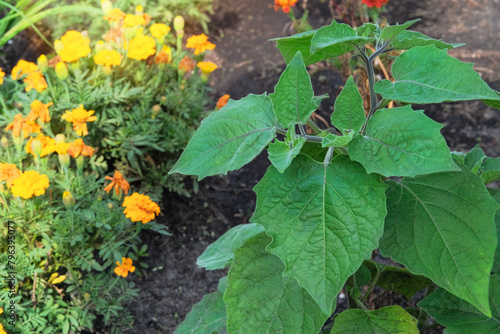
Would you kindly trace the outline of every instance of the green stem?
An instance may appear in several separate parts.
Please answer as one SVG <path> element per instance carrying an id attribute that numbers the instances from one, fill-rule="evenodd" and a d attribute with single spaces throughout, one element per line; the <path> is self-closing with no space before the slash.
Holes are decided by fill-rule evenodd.
<path id="1" fill-rule="evenodd" d="M 356 304 L 358 307 L 366 312 L 368 312 L 369 311 L 363 303 L 364 302 L 362 302 L 358 299 L 356 299 L 354 300 Z"/>
<path id="2" fill-rule="evenodd" d="M 310 119 L 309 120 L 308 118 L 307 123 L 315 132 L 315 133 L 319 133 L 322 132 L 322 131 L 317 124 Z"/>
<path id="3" fill-rule="evenodd" d="M 380 278 L 381 274 L 384 270 L 387 267 L 383 267 L 383 268 L 379 270 L 371 282 L 371 283 L 367 291 L 363 296 L 361 299 L 362 302 L 365 302 L 370 294 L 372 293 L 379 278 Z"/>

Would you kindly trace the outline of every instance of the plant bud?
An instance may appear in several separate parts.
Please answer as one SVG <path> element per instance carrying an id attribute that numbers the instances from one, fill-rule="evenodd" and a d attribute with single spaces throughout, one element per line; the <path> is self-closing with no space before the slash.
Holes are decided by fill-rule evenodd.
<path id="1" fill-rule="evenodd" d="M 63 43 L 59 40 L 55 40 L 54 44 L 54 48 L 57 54 L 59 54 L 62 49 L 64 49 L 64 47 Z"/>
<path id="2" fill-rule="evenodd" d="M 42 73 L 44 73 L 47 71 L 48 67 L 48 61 L 46 56 L 42 54 L 37 60 L 37 65 Z"/>
<path id="3" fill-rule="evenodd" d="M 69 191 L 65 191 L 63 194 L 63 203 L 65 206 L 65 207 L 69 209 L 73 207 L 74 206 L 76 202 L 74 198 L 70 192 Z"/>
<path id="4" fill-rule="evenodd" d="M 113 204 L 112 203 L 108 203 L 107 205 L 108 209 L 111 209 L 109 210 L 113 209 Z"/>
<path id="5" fill-rule="evenodd" d="M 142 16 L 144 14 L 144 10 L 142 5 L 138 5 L 137 7 L 136 5 L 135 11 L 135 15 Z"/>
<path id="6" fill-rule="evenodd" d="M 160 112 L 162 110 L 160 105 L 157 104 L 152 107 L 152 118 L 154 119 Z"/>
<path id="7" fill-rule="evenodd" d="M 63 81 L 67 79 L 68 77 L 68 70 L 67 65 L 63 62 L 58 62 L 55 68 L 56 75 L 58 78 L 59 79 Z"/>
<path id="8" fill-rule="evenodd" d="M 101 0 L 101 7 L 103 11 L 106 15 L 110 14 L 113 8 L 111 1 L 107 0 L 103 1 Z"/>
<path id="9" fill-rule="evenodd" d="M 56 144 L 60 143 L 64 143 L 66 138 L 64 134 L 57 134 L 55 137 L 55 142 Z"/>
<path id="10" fill-rule="evenodd" d="M 160 99 L 162 103 L 166 102 L 167 101 L 167 97 L 165 96 L 161 96 Z"/>
<path id="11" fill-rule="evenodd" d="M 8 139 L 6 137 L 2 137 L 1 140 L 1 145 L 4 147 L 8 147 Z"/>
<path id="12" fill-rule="evenodd" d="M 76 159 L 76 163 L 78 171 L 81 172 L 83 171 L 84 161 L 84 157 L 83 155 L 79 155 Z"/>
<path id="13" fill-rule="evenodd" d="M 182 34 L 184 33 L 183 28 L 184 30 L 185 22 L 185 21 L 183 17 L 181 16 L 176 16 L 173 21 L 174 30 L 175 30 L 178 35 L 180 31 Z"/>
<path id="14" fill-rule="evenodd" d="M 106 49 L 106 45 L 105 45 L 104 41 L 100 40 L 96 43 L 95 48 L 95 52 L 98 53 Z"/>
<path id="15" fill-rule="evenodd" d="M 58 157 L 60 163 L 62 168 L 65 170 L 69 167 L 70 163 L 70 157 L 68 153 L 64 154 L 59 154 Z"/>
<path id="16" fill-rule="evenodd" d="M 42 148 L 43 148 L 41 141 L 38 139 L 34 139 L 31 144 L 31 148 L 36 157 L 38 157 L 39 158 L 42 152 Z"/>

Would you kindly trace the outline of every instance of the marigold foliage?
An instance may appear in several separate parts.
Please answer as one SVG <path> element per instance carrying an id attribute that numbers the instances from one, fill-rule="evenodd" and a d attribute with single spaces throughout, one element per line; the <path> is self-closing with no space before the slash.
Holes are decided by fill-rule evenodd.
<path id="1" fill-rule="evenodd" d="M 156 215 L 160 213 L 160 208 L 155 202 L 151 201 L 149 196 L 143 195 L 136 192 L 129 196 L 125 197 L 124 201 L 122 206 L 125 207 L 124 212 L 127 218 L 129 218 L 134 222 L 140 221 L 144 224 L 154 219 Z"/>
<path id="2" fill-rule="evenodd" d="M 17 178 L 13 182 L 11 190 L 14 196 L 18 196 L 27 199 L 31 198 L 33 195 L 38 196 L 45 194 L 45 190 L 49 187 L 49 179 L 46 175 L 40 174 L 35 171 L 31 170 L 23 173 Z"/>

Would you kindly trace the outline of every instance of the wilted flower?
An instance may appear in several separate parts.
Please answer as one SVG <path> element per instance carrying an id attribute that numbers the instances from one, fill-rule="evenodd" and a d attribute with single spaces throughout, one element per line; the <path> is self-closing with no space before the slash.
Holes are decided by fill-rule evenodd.
<path id="1" fill-rule="evenodd" d="M 94 56 L 94 62 L 98 65 L 109 66 L 107 67 L 114 65 L 120 65 L 121 59 L 119 52 L 115 50 L 102 50 Z"/>
<path id="2" fill-rule="evenodd" d="M 49 106 L 53 105 L 53 102 L 48 102 L 50 103 L 45 104 L 38 100 L 34 100 L 31 104 L 31 110 L 29 114 L 27 115 L 26 120 L 29 121 L 35 121 L 38 117 L 43 122 L 48 122 L 51 120 L 48 108 Z"/>
<path id="3" fill-rule="evenodd" d="M 111 183 L 104 188 L 104 189 L 108 194 L 111 189 L 115 188 L 115 191 L 118 196 L 119 194 L 121 189 L 126 194 L 128 193 L 130 186 L 123 176 L 119 171 L 115 171 L 113 177 L 107 176 L 104 178 L 107 180 L 111 180 Z"/>
<path id="4" fill-rule="evenodd" d="M 182 60 L 180 61 L 179 65 L 179 69 L 187 72 L 191 71 L 194 69 L 195 63 L 192 59 L 187 56 L 184 56 Z"/>
<path id="5" fill-rule="evenodd" d="M 172 58 L 172 53 L 171 48 L 165 45 L 163 45 L 161 49 L 157 54 L 155 59 L 155 63 L 164 63 L 166 64 L 171 62 Z"/>
<path id="6" fill-rule="evenodd" d="M 69 30 L 61 37 L 61 41 L 64 47 L 60 50 L 59 54 L 64 62 L 72 62 L 77 60 L 88 55 L 91 51 L 89 45 L 89 41 L 79 32 L 73 30 Z"/>
<path id="7" fill-rule="evenodd" d="M 124 213 L 125 213 L 127 218 L 129 218 L 134 222 L 140 221 L 144 224 L 154 219 L 156 214 L 160 214 L 160 208 L 155 202 L 151 201 L 149 196 L 143 195 L 136 192 L 129 196 L 125 197 L 124 201 L 122 206 L 125 207 Z"/>
<path id="8" fill-rule="evenodd" d="M 220 109 L 226 105 L 230 97 L 230 95 L 226 94 L 219 98 L 217 102 L 216 107 L 215 109 L 218 110 Z"/>
<path id="9" fill-rule="evenodd" d="M 202 35 L 195 35 L 187 39 L 186 47 L 189 48 L 194 48 L 194 54 L 197 55 L 205 51 L 206 50 L 211 50 L 215 49 L 215 45 L 212 43 L 208 41 L 208 37 L 204 34 L 200 34 Z"/>
<path id="10" fill-rule="evenodd" d="M 134 27 L 140 25 L 145 25 L 145 20 L 143 16 L 137 15 L 127 14 L 124 19 L 123 23 L 123 27 Z"/>
<path id="11" fill-rule="evenodd" d="M 117 260 L 117 266 L 114 270 L 115 274 L 119 275 L 117 276 L 127 277 L 128 273 L 130 272 L 134 272 L 135 268 L 132 264 L 132 259 L 128 258 L 122 257 L 122 264 L 120 264 Z"/>
<path id="12" fill-rule="evenodd" d="M 69 143 L 69 147 L 67 148 L 67 152 L 71 157 L 76 158 L 80 156 L 80 155 L 90 157 L 93 155 L 95 150 L 92 147 L 85 145 L 83 139 L 79 138 L 73 142 Z"/>
<path id="13" fill-rule="evenodd" d="M 26 153 L 31 154 L 36 157 L 36 152 L 33 151 L 32 144 L 34 140 L 38 140 L 41 144 L 41 151 L 39 155 L 41 157 L 43 157 L 54 152 L 55 150 L 55 140 L 52 138 L 44 135 L 40 133 L 36 138 L 31 138 L 26 145 L 25 149 Z"/>
<path id="14" fill-rule="evenodd" d="M 13 182 L 11 190 L 14 196 L 19 196 L 25 199 L 30 199 L 33 195 L 37 196 L 45 194 L 45 189 L 49 187 L 49 180 L 47 176 L 32 170 L 23 173 L 17 178 Z"/>
<path id="15" fill-rule="evenodd" d="M 280 8 L 284 11 L 282 12 L 289 13 L 290 11 L 290 7 L 292 7 L 296 5 L 297 0 L 275 0 L 274 3 L 274 10 L 276 11 L 280 9 Z"/>
<path id="16" fill-rule="evenodd" d="M 141 60 L 146 59 L 150 56 L 156 53 L 156 45 L 155 41 L 152 37 L 139 34 L 130 40 L 128 48 L 128 52 L 127 56 L 132 59 Z"/>
<path id="17" fill-rule="evenodd" d="M 28 92 L 32 89 L 38 90 L 36 91 L 40 92 L 47 88 L 47 83 L 41 71 L 34 71 L 36 72 L 29 73 L 25 79 L 23 80 L 26 85 L 25 89 L 27 93 Z"/>
<path id="18" fill-rule="evenodd" d="M 73 128 L 79 136 L 84 136 L 88 134 L 88 131 L 86 122 L 90 122 L 95 121 L 97 117 L 91 115 L 95 112 L 92 110 L 87 111 L 83 107 L 83 105 L 79 105 L 79 107 L 70 111 L 66 109 L 66 113 L 61 118 L 66 120 L 69 122 L 73 123 Z"/>
<path id="19" fill-rule="evenodd" d="M 23 118 L 22 114 L 19 113 L 14 116 L 14 121 L 7 125 L 6 130 L 11 130 L 13 131 L 12 135 L 14 136 L 12 137 L 20 137 L 21 131 L 22 129 L 24 133 L 23 138 L 27 138 L 28 137 L 30 133 L 40 133 L 41 127 L 36 123 L 31 121 L 27 121 L 27 120 Z"/>
<path id="20" fill-rule="evenodd" d="M 7 187 L 9 188 L 11 187 L 14 180 L 18 178 L 21 174 L 20 170 L 19 170 L 15 164 L 1 163 L 0 164 L 0 181 L 6 181 Z"/>
<path id="21" fill-rule="evenodd" d="M 13 68 L 11 73 L 12 79 L 16 80 L 20 77 L 26 74 L 32 73 L 33 72 L 38 71 L 38 66 L 34 63 L 23 60 L 19 60 L 16 66 Z"/>
<path id="22" fill-rule="evenodd" d="M 151 33 L 151 34 L 154 38 L 158 39 L 168 34 L 168 33 L 171 29 L 170 27 L 162 23 L 156 23 L 152 25 L 151 25 L 149 29 Z"/>
<path id="23" fill-rule="evenodd" d="M 380 8 L 388 2 L 390 0 L 362 0 L 362 3 L 366 5 L 370 8 L 372 8 L 374 5 L 376 8 Z"/>

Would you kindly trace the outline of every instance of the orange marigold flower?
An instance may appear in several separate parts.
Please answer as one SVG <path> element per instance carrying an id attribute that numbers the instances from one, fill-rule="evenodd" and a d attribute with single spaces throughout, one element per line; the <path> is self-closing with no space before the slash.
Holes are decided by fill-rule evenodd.
<path id="1" fill-rule="evenodd" d="M 122 28 L 114 28 L 112 26 L 104 37 L 105 41 L 110 42 L 108 41 L 117 42 L 123 37 L 124 37 L 124 32 Z"/>
<path id="2" fill-rule="evenodd" d="M 130 40 L 128 47 L 128 57 L 132 59 L 141 60 L 146 59 L 150 56 L 156 53 L 156 45 L 155 41 L 152 37 L 139 34 Z"/>
<path id="3" fill-rule="evenodd" d="M 117 276 L 127 277 L 128 273 L 130 272 L 134 272 L 135 268 L 132 264 L 132 259 L 128 258 L 122 257 L 122 264 L 120 264 L 117 260 L 117 266 L 114 270 L 115 274 L 119 275 Z"/>
<path id="4" fill-rule="evenodd" d="M 216 110 L 218 110 L 225 106 L 227 103 L 230 97 L 230 95 L 226 94 L 222 96 L 218 99 L 216 106 Z"/>
<path id="5" fill-rule="evenodd" d="M 19 170 L 15 164 L 1 163 L 0 164 L 0 181 L 6 181 L 7 187 L 11 188 L 13 181 L 18 178 L 21 174 L 20 170 Z"/>
<path id="6" fill-rule="evenodd" d="M 47 88 L 48 86 L 46 81 L 41 71 L 34 71 L 36 72 L 29 73 L 25 79 L 23 80 L 26 85 L 25 89 L 26 93 L 32 89 L 36 89 L 39 93 L 40 92 Z"/>
<path id="7" fill-rule="evenodd" d="M 35 171 L 31 170 L 23 173 L 17 178 L 13 182 L 11 190 L 14 196 L 19 196 L 25 199 L 29 199 L 34 195 L 39 196 L 45 193 L 45 189 L 49 187 L 49 179 L 46 175 L 40 174 Z"/>
<path id="8" fill-rule="evenodd" d="M 211 62 L 199 62 L 197 65 L 198 69 L 199 67 L 203 73 L 208 74 L 212 72 L 216 69 L 217 69 L 217 65 Z"/>
<path id="9" fill-rule="evenodd" d="M 179 69 L 187 72 L 191 71 L 194 69 L 195 63 L 192 59 L 187 56 L 184 56 L 182 60 L 180 61 L 179 65 Z"/>
<path id="10" fill-rule="evenodd" d="M 3 78 L 5 75 L 5 71 L 4 73 L 2 69 L 0 69 L 0 85 L 3 84 L 4 80 Z"/>
<path id="11" fill-rule="evenodd" d="M 116 194 L 119 195 L 120 191 L 120 188 L 126 194 L 128 193 L 130 186 L 128 182 L 119 171 L 115 171 L 113 177 L 107 176 L 104 178 L 107 180 L 111 180 L 111 183 L 104 188 L 104 190 L 108 193 L 114 186 Z"/>
<path id="12" fill-rule="evenodd" d="M 23 60 L 19 60 L 19 61 L 15 67 L 13 68 L 11 73 L 12 79 L 16 80 L 20 77 L 26 74 L 32 73 L 33 72 L 38 71 L 38 66 L 34 63 Z"/>
<path id="13" fill-rule="evenodd" d="M 114 50 L 102 50 L 94 56 L 94 62 L 98 65 L 110 66 L 115 65 L 120 65 L 121 59 L 120 54 L 118 51 Z"/>
<path id="14" fill-rule="evenodd" d="M 43 157 L 52 153 L 55 151 L 55 140 L 52 138 L 44 135 L 40 133 L 36 138 L 37 139 L 41 142 L 42 146 L 40 157 Z M 26 145 L 25 149 L 26 153 L 31 154 L 34 156 L 36 156 L 32 148 L 32 143 L 35 138 L 31 138 Z"/>
<path id="15" fill-rule="evenodd" d="M 92 115 L 94 112 L 94 110 L 90 110 L 88 111 L 83 108 L 83 105 L 79 105 L 79 107 L 70 111 L 66 109 L 66 113 L 61 118 L 66 120 L 69 122 L 73 123 L 73 128 L 79 136 L 84 136 L 88 134 L 88 131 L 86 122 L 90 122 L 94 121 L 98 118 Z"/>
<path id="16" fill-rule="evenodd" d="M 168 26 L 162 23 L 156 23 L 152 25 L 151 25 L 149 29 L 151 33 L 151 34 L 154 38 L 158 39 L 168 34 L 169 31 L 170 33 L 171 28 Z"/>
<path id="17" fill-rule="evenodd" d="M 103 15 L 103 19 L 109 22 L 109 23 L 114 22 L 118 22 L 126 17 L 125 13 L 119 9 L 117 8 L 113 8 L 109 14 L 104 16 Z"/>
<path id="18" fill-rule="evenodd" d="M 143 16 L 139 15 L 127 14 L 124 19 L 123 23 L 123 27 L 132 27 L 140 25 L 145 25 L 146 22 Z"/>
<path id="19" fill-rule="evenodd" d="M 19 137 L 22 129 L 24 133 L 23 138 L 27 138 L 28 137 L 30 133 L 40 133 L 41 129 L 41 127 L 36 123 L 31 121 L 27 121 L 27 120 L 23 118 L 22 114 L 19 113 L 15 115 L 14 121 L 7 125 L 6 130 L 12 130 L 13 132 L 13 137 Z"/>
<path id="20" fill-rule="evenodd" d="M 215 49 L 215 45 L 212 43 L 208 41 L 208 37 L 204 34 L 200 34 L 202 35 L 194 35 L 187 39 L 186 47 L 189 48 L 194 48 L 194 54 L 197 55 L 205 51 L 206 50 L 211 50 Z"/>
<path id="21" fill-rule="evenodd" d="M 155 60 L 155 63 L 163 63 L 167 64 L 171 62 L 172 60 L 172 53 L 171 48 L 165 45 L 163 45 L 161 50 L 157 53 Z"/>
<path id="22" fill-rule="evenodd" d="M 64 47 L 60 50 L 59 54 L 64 62 L 72 62 L 77 60 L 88 55 L 91 51 L 88 39 L 83 36 L 79 31 L 69 30 L 61 37 L 61 41 Z"/>
<path id="23" fill-rule="evenodd" d="M 374 5 L 376 8 L 380 8 L 388 2 L 390 0 L 362 0 L 362 3 L 366 5 L 370 8 L 372 8 Z"/>
<path id="24" fill-rule="evenodd" d="M 143 195 L 136 192 L 129 196 L 125 197 L 124 201 L 122 206 L 125 207 L 124 212 L 127 218 L 129 218 L 134 222 L 140 221 L 144 224 L 154 219 L 156 214 L 160 214 L 160 208 L 155 202 L 151 201 L 149 196 Z"/>
<path id="25" fill-rule="evenodd" d="M 51 120 L 48 108 L 49 106 L 53 105 L 53 102 L 48 102 L 50 103 L 45 104 L 38 100 L 34 100 L 31 104 L 31 110 L 29 114 L 27 115 L 26 120 L 29 121 L 34 121 L 38 118 L 40 118 L 42 122 L 48 122 Z"/>
<path id="26" fill-rule="evenodd" d="M 297 0 L 275 0 L 274 3 L 274 10 L 276 11 L 280 9 L 280 8 L 284 11 L 282 12 L 289 13 L 290 11 L 290 7 L 294 7 L 296 4 Z"/>
<path id="27" fill-rule="evenodd" d="M 67 149 L 67 153 L 73 158 L 77 158 L 80 154 L 84 156 L 91 157 L 94 153 L 95 150 L 92 147 L 85 145 L 83 139 L 79 138 L 73 142 L 69 143 L 69 145 Z"/>

